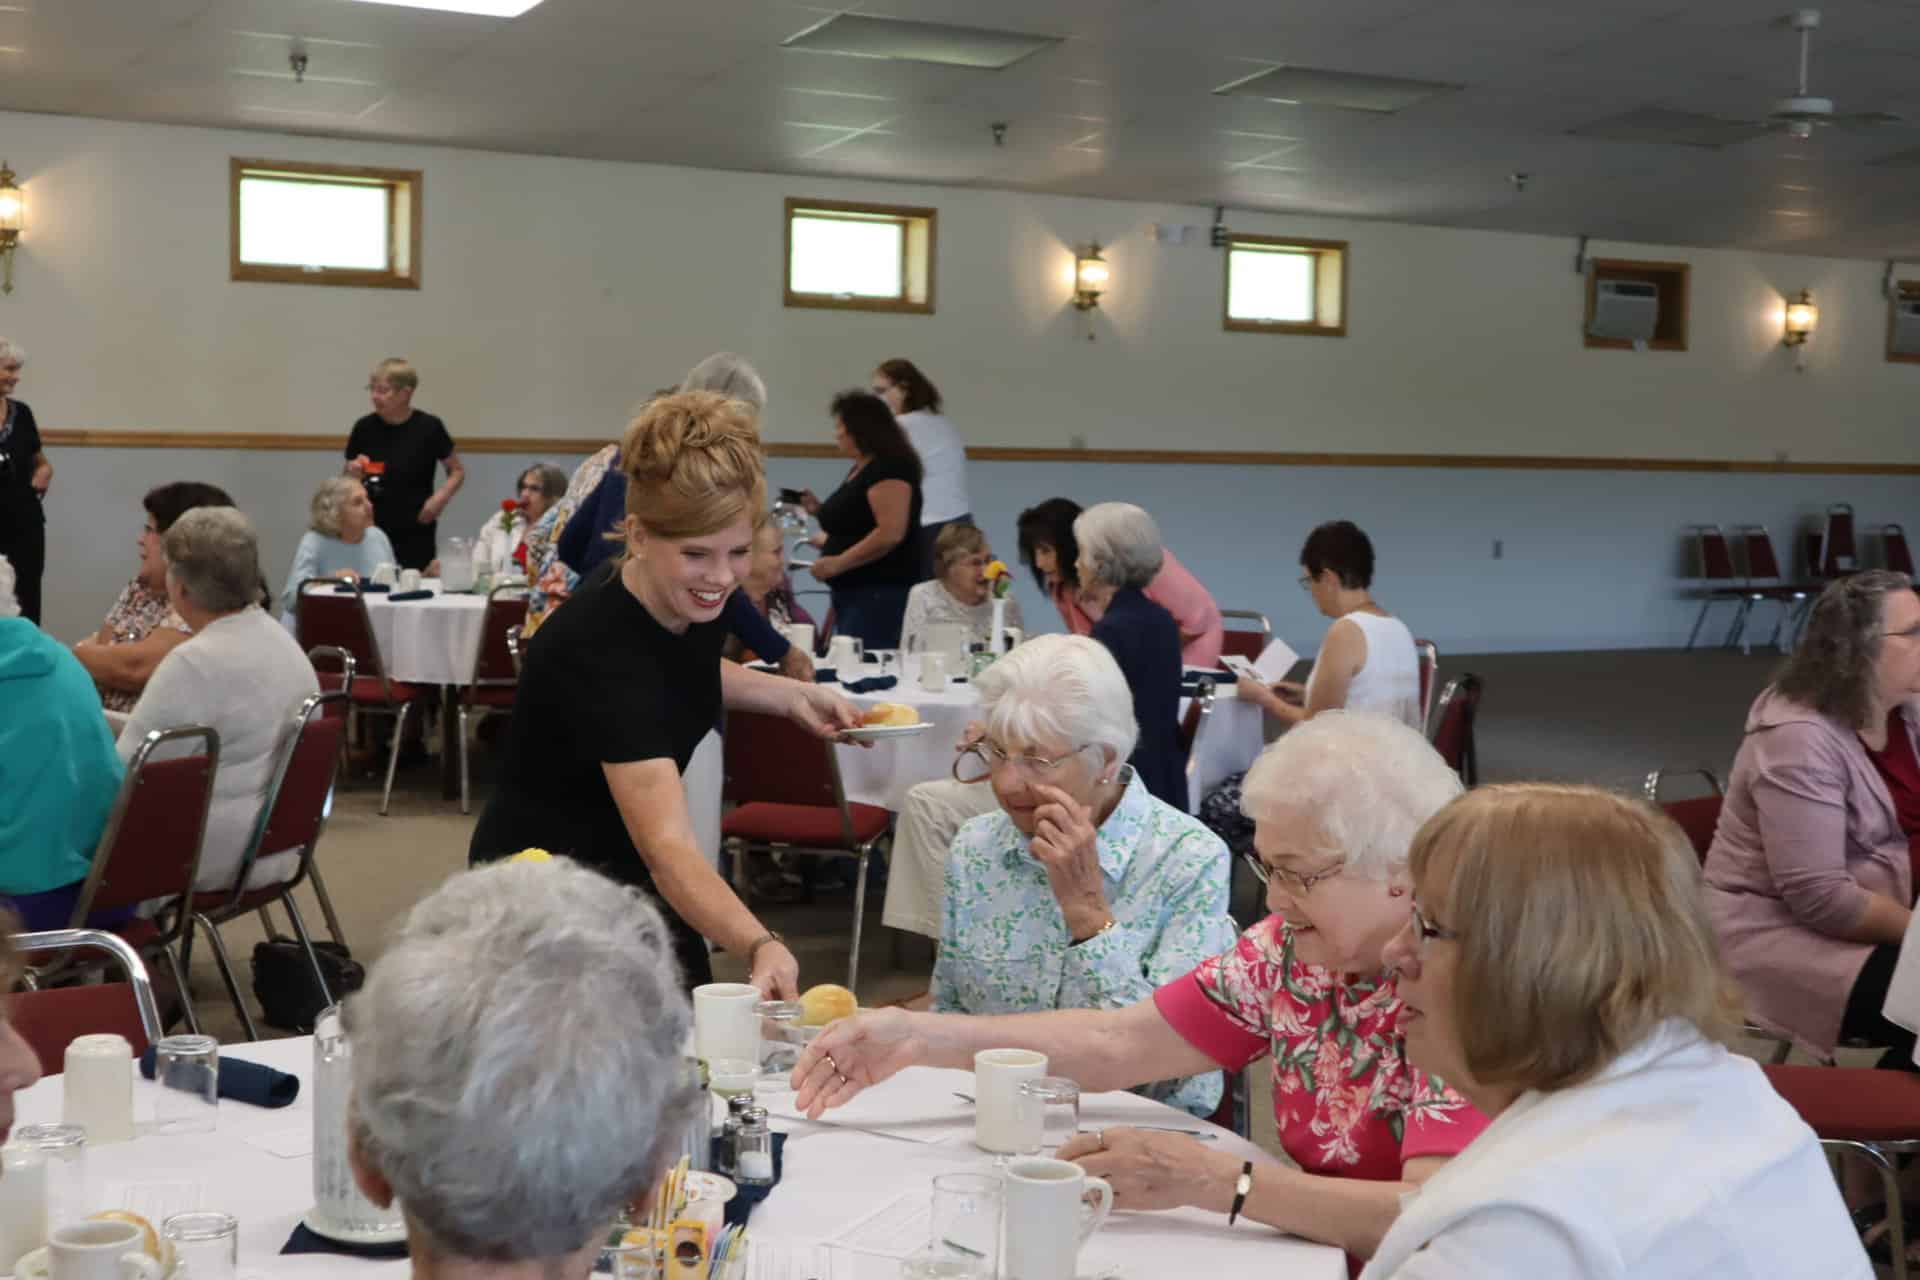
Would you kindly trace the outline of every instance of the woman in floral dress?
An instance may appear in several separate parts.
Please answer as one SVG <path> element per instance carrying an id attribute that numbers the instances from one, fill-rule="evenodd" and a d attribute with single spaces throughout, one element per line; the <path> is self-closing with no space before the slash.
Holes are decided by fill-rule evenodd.
<path id="1" fill-rule="evenodd" d="M 1152 1210 L 1191 1206 L 1244 1217 L 1345 1249 L 1355 1263 L 1369 1257 L 1399 1213 L 1400 1199 L 1466 1146 L 1487 1122 L 1463 1098 L 1406 1061 L 1401 1030 L 1403 1006 L 1381 953 L 1411 917 L 1408 851 L 1419 826 L 1459 792 L 1458 780 L 1417 732 L 1387 717 L 1338 711 L 1313 718 L 1266 749 L 1247 776 L 1244 791 L 1272 915 L 1245 932 L 1233 947 L 1125 1009 L 976 1017 L 875 1009 L 829 1027 L 802 1056 L 794 1074 L 798 1106 L 814 1117 L 908 1065 L 969 1066 L 975 1050 L 1022 1046 L 1048 1054 L 1050 1069 L 1095 1092 L 1271 1059 L 1279 1143 L 1299 1167 L 1240 1158 L 1184 1135 L 1123 1128 L 1082 1135 L 1059 1152 L 1112 1183 L 1117 1209 Z"/>

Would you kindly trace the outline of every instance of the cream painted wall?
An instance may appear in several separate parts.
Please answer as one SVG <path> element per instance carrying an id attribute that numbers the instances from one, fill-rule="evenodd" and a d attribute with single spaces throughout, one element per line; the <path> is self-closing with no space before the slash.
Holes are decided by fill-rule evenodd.
<path id="1" fill-rule="evenodd" d="M 1351 239 L 1350 337 L 1337 340 L 1227 334 L 1220 329 L 1221 258 L 1206 246 L 1205 209 L 782 177 L 0 113 L 0 146 L 26 182 L 31 222 L 17 261 L 18 292 L 0 300 L 0 332 L 27 344 L 34 359 L 23 393 L 49 428 L 340 432 L 365 407 L 359 388 L 373 358 L 403 352 L 423 370 L 422 405 L 445 415 L 456 435 L 613 435 L 636 400 L 714 348 L 741 349 L 760 365 L 773 391 L 770 439 L 823 440 L 823 402 L 889 354 L 916 358 L 948 392 L 951 414 L 972 444 L 1340 450 L 1908 461 L 1909 400 L 1920 388 L 1920 367 L 1884 364 L 1878 263 L 1612 245 L 1596 251 L 1693 262 L 1692 351 L 1642 354 L 1584 350 L 1578 333 L 1583 292 L 1569 240 L 1342 220 L 1235 214 L 1237 230 Z M 414 293 L 229 283 L 227 276 L 227 161 L 234 155 L 415 167 L 425 169 L 424 290 Z M 940 210 L 939 314 L 922 318 L 789 310 L 780 305 L 781 199 L 790 194 L 935 204 Z M 1116 282 L 1085 341 L 1067 299 L 1070 242 L 1096 236 L 1108 244 Z M 1777 344 L 1780 294 L 1812 287 L 1823 317 L 1805 374 Z M 1155 220 L 1194 225 L 1188 245 L 1157 245 L 1145 233 Z"/>

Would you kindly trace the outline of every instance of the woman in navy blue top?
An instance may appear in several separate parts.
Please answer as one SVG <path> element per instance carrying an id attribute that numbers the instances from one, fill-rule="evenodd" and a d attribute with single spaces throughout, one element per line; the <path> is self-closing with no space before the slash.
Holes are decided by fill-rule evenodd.
<path id="1" fill-rule="evenodd" d="M 1186 777 L 1187 754 L 1179 736 L 1179 705 L 1183 668 L 1180 629 L 1170 613 L 1143 593 L 1161 567 L 1163 550 L 1158 527 L 1147 512 L 1129 503 L 1102 503 L 1084 510 L 1074 521 L 1074 534 L 1079 550 L 1077 573 L 1085 602 L 1101 610 L 1091 634 L 1111 651 L 1131 690 L 1140 740 L 1129 762 L 1153 796 L 1184 813 L 1189 810 Z"/>

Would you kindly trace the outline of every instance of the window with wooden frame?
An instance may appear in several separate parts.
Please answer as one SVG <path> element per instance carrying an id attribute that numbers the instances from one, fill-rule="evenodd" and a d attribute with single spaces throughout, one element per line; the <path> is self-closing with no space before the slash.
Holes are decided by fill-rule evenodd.
<path id="1" fill-rule="evenodd" d="M 784 304 L 791 307 L 927 314 L 934 312 L 937 211 L 931 208 L 862 204 L 789 198 L 785 203 Z"/>
<path id="2" fill-rule="evenodd" d="M 1889 295 L 1889 306 L 1886 357 L 1887 362 L 1920 363 L 1920 281 L 1900 280 L 1895 283 Z"/>
<path id="3" fill-rule="evenodd" d="M 420 288 L 422 172 L 418 171 L 241 159 L 231 160 L 230 278 L 235 281 L 411 289 Z"/>
<path id="4" fill-rule="evenodd" d="M 1228 331 L 1344 337 L 1346 333 L 1346 284 L 1349 242 L 1233 234 L 1226 244 L 1223 326 Z"/>

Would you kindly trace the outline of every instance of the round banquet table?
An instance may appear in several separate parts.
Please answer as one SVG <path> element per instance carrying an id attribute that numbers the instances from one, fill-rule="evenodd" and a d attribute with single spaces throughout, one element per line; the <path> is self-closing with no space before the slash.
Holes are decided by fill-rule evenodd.
<path id="1" fill-rule="evenodd" d="M 750 1262 L 747 1280 L 786 1280 L 788 1260 L 804 1255 L 812 1265 L 790 1274 L 805 1280 L 892 1280 L 899 1263 L 883 1223 L 923 1208 L 927 1183 L 936 1173 L 993 1166 L 970 1142 L 971 1109 L 951 1096 L 955 1089 L 971 1093 L 971 1073 L 913 1067 L 819 1124 L 794 1117 L 791 1092 L 763 1094 L 777 1129 L 788 1133 L 782 1182 L 754 1213 L 750 1229 L 760 1255 Z M 405 1260 L 374 1261 L 329 1254 L 279 1255 L 279 1250 L 311 1204 L 311 1037 L 221 1047 L 221 1053 L 277 1067 L 302 1078 L 300 1099 L 275 1111 L 222 1100 L 214 1135 L 138 1136 L 131 1142 L 95 1147 L 87 1151 L 88 1202 L 100 1208 L 129 1207 L 150 1217 L 202 1207 L 231 1213 L 240 1220 L 240 1275 L 247 1280 L 311 1277 L 327 1280 L 372 1280 L 409 1274 Z M 1275 1276 L 1290 1280 L 1341 1280 L 1346 1274 L 1343 1253 L 1331 1247 L 1303 1242 L 1249 1222 L 1230 1228 L 1220 1216 L 1184 1209 L 1170 1213 L 1115 1213 L 1083 1250 L 1081 1273 L 1133 1280 L 1199 1274 Z M 1082 1127 L 1143 1123 L 1213 1129 L 1183 1112 L 1124 1092 L 1085 1096 Z M 15 1096 L 16 1124 L 58 1121 L 62 1079 L 53 1075 Z M 150 1116 L 155 1087 L 135 1074 L 135 1120 Z M 1215 1130 L 1219 1147 L 1255 1159 L 1258 1150 L 1225 1130 Z"/>
<path id="2" fill-rule="evenodd" d="M 402 682 L 461 687 L 471 682 L 487 602 L 484 594 L 443 592 L 437 579 L 424 579 L 421 587 L 436 592 L 431 599 L 393 602 L 382 592 L 363 596 L 381 657 L 391 678 Z"/>

